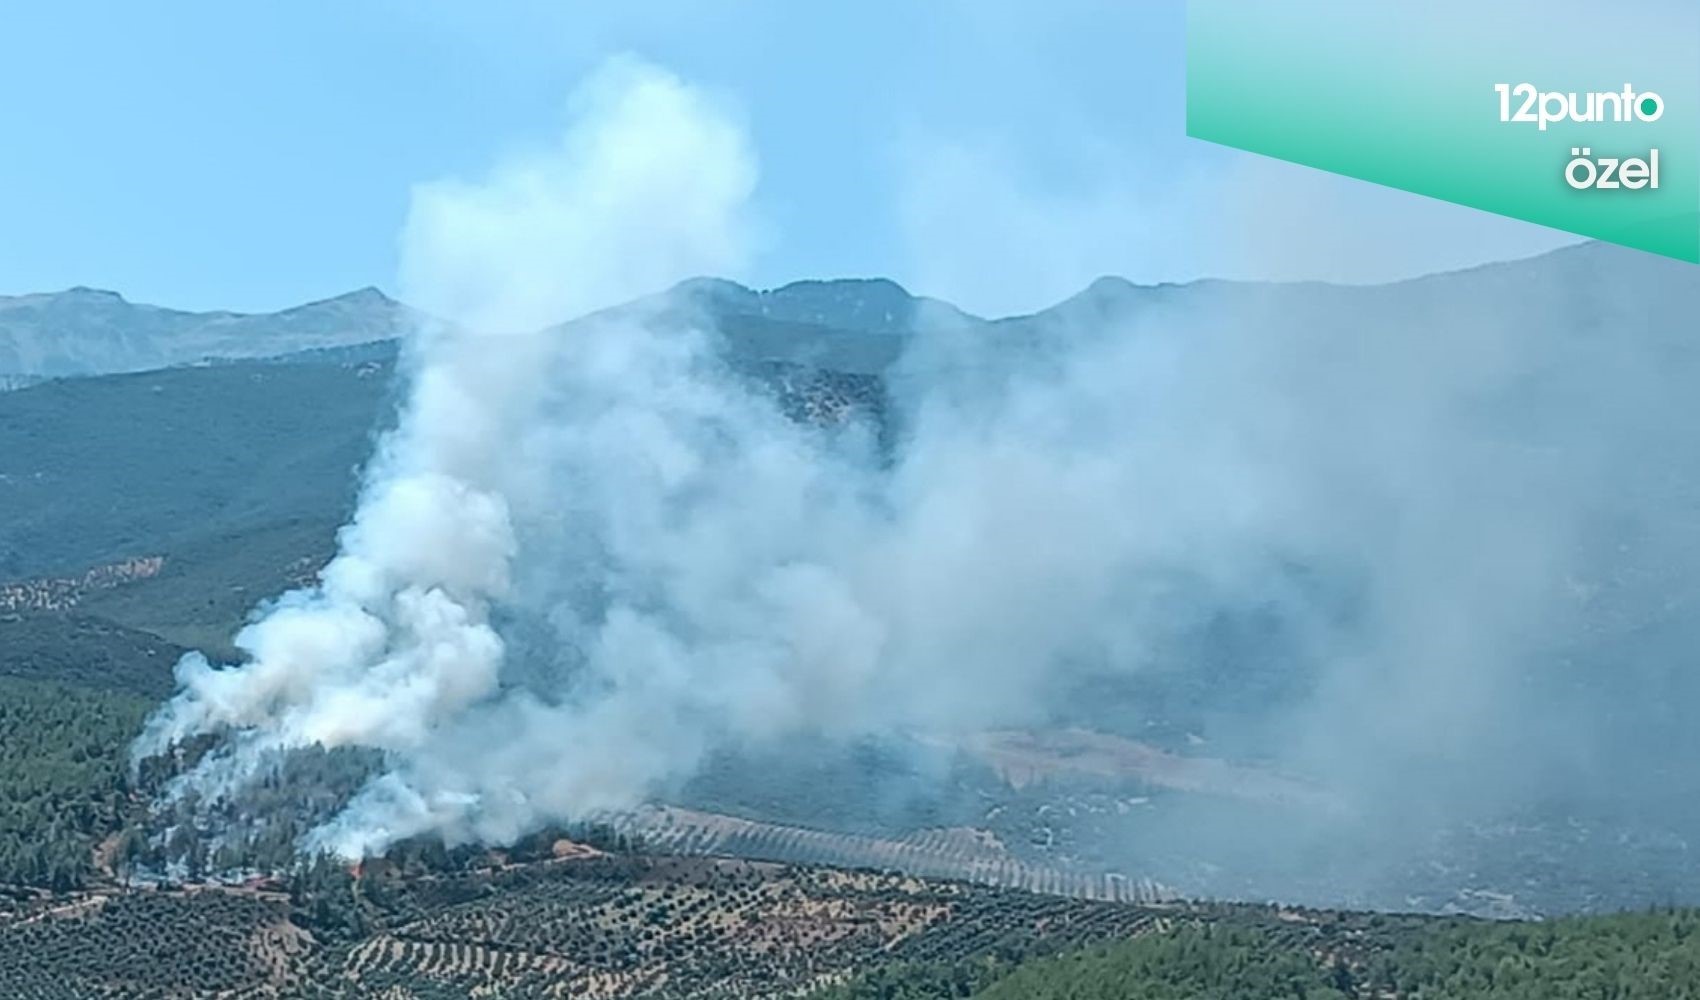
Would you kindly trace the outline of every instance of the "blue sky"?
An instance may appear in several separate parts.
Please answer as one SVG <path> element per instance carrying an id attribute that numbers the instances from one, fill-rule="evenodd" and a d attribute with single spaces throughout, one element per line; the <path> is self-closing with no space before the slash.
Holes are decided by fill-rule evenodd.
<path id="1" fill-rule="evenodd" d="M 481 173 L 497 155 L 546 143 L 559 132 L 571 88 L 611 53 L 634 52 L 724 96 L 743 109 L 761 162 L 757 207 L 768 239 L 744 280 L 767 286 L 802 277 L 882 274 L 988 314 L 1037 308 L 1108 272 L 1148 282 L 1210 275 L 1368 281 L 1532 253 L 1572 241 L 1561 234 L 1185 139 L 1181 0 L 1142 2 L 789 2 L 656 0 L 623 3 L 409 0 L 294 0 L 290 3 L 57 1 L 9 4 L 0 21 L 6 56 L 0 59 L 0 294 L 88 285 L 117 289 L 133 299 L 190 308 L 273 309 L 371 284 L 393 290 L 397 240 L 412 183 Z"/>

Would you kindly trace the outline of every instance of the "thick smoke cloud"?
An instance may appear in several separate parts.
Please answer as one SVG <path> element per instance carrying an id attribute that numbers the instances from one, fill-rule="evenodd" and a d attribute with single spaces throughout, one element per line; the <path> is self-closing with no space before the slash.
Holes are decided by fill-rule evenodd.
<path id="1" fill-rule="evenodd" d="M 277 752 L 310 745 L 373 747 L 406 761 L 462 734 L 467 713 L 492 698 L 500 685 L 505 646 L 489 622 L 492 603 L 510 596 L 516 541 L 510 482 L 516 471 L 515 441 L 532 425 L 550 339 L 537 331 L 549 320 L 611 304 L 695 273 L 737 271 L 749 236 L 746 205 L 756 174 L 742 130 L 728 112 L 671 76 L 634 60 L 616 60 L 574 97 L 571 124 L 557 148 L 507 161 L 478 183 L 444 182 L 418 187 L 403 238 L 403 293 L 455 320 L 420 332 L 413 350 L 410 392 L 396 429 L 380 442 L 356 511 L 317 586 L 282 596 L 236 637 L 247 663 L 216 669 L 196 654 L 179 664 L 180 693 L 151 719 L 135 751 L 145 757 L 196 733 L 224 732 L 226 744 L 176 785 L 176 792 L 227 793 L 252 776 Z M 585 365 L 638 363 L 610 335 L 610 353 L 573 349 L 572 358 Z M 394 834 L 379 829 L 361 834 L 381 842 Z M 358 851 L 342 840 L 328 846 Z"/>
<path id="2" fill-rule="evenodd" d="M 316 744 L 381 749 L 388 767 L 304 845 L 357 858 L 419 833 L 500 844 L 546 824 L 628 807 L 678 786 L 712 753 L 813 734 L 903 733 L 951 746 L 990 726 L 1084 721 L 1128 732 L 1174 708 L 1140 692 L 1203 689 L 1184 713 L 1215 754 L 1259 761 L 1313 783 L 1313 817 L 1249 828 L 1184 812 L 1151 818 L 1143 845 L 1210 844 L 1250 865 L 1354 854 L 1369 880 L 1417 825 L 1598 789 L 1602 773 L 1647 800 L 1655 784 L 1619 767 L 1647 760 L 1629 724 L 1593 725 L 1591 683 L 1623 650 L 1593 646 L 1619 607 L 1646 604 L 1670 581 L 1638 582 L 1623 551 L 1699 552 L 1682 522 L 1681 386 L 1693 359 L 1642 335 L 1671 318 L 1648 314 L 1679 278 L 1607 255 L 1607 272 L 1636 281 L 1577 305 L 1585 274 L 1515 288 L 1467 275 L 1376 289 L 1211 284 L 1140 290 L 1105 282 L 1044 319 L 991 324 L 929 316 L 888 378 L 896 429 L 888 441 L 863 422 L 817 427 L 784 418 L 769 392 L 729 365 L 719 331 L 685 299 L 611 308 L 695 273 L 736 273 L 753 241 L 754 158 L 735 114 L 659 70 L 624 60 L 586 85 L 560 146 L 504 163 L 482 180 L 420 186 L 403 239 L 405 295 L 454 322 L 419 332 L 398 427 L 380 442 L 357 509 L 318 585 L 268 604 L 237 640 L 248 661 L 225 668 L 186 658 L 178 696 L 153 717 L 136 753 L 146 756 L 196 734 L 218 734 L 219 747 L 175 787 L 213 796 L 240 788 L 277 752 Z"/>

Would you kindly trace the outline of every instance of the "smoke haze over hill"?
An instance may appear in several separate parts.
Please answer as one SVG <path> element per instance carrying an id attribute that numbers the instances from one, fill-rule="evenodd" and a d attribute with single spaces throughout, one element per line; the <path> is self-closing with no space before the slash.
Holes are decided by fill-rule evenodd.
<path id="1" fill-rule="evenodd" d="M 1041 317 L 987 323 L 934 304 L 891 332 L 890 427 L 859 417 L 822 425 L 787 419 L 770 391 L 727 362 L 723 337 L 697 293 L 606 309 L 695 274 L 737 272 L 759 227 L 748 211 L 756 158 L 734 111 L 659 69 L 622 59 L 585 86 L 559 148 L 504 162 L 483 179 L 420 185 L 404 237 L 404 297 L 457 323 L 418 330 L 404 357 L 408 399 L 367 468 L 359 504 L 317 586 L 270 601 L 237 640 L 249 661 L 221 668 L 192 655 L 179 666 L 180 692 L 152 718 L 137 755 L 212 733 L 220 745 L 175 790 L 235 795 L 280 752 L 314 744 L 381 749 L 387 768 L 305 845 L 357 858 L 419 833 L 500 844 L 545 824 L 635 805 L 679 786 L 712 754 L 810 735 L 918 734 L 950 744 L 990 727 L 1110 720 L 1129 732 L 1163 712 L 1177 713 L 1221 755 L 1259 761 L 1318 790 L 1308 813 L 1253 830 L 1191 810 L 1150 820 L 1148 847 L 1205 841 L 1278 885 L 1321 858 L 1352 854 L 1355 879 L 1377 879 L 1432 822 L 1486 820 L 1556 801 L 1578 809 L 1610 798 L 1690 824 L 1660 757 L 1694 746 L 1673 706 L 1691 703 L 1699 473 L 1691 446 L 1695 279 L 1679 266 L 1605 249 L 1375 288 L 1212 284 L 1139 289 L 1109 280 Z M 1140 698 L 1157 686 L 1190 692 L 1184 706 Z"/>

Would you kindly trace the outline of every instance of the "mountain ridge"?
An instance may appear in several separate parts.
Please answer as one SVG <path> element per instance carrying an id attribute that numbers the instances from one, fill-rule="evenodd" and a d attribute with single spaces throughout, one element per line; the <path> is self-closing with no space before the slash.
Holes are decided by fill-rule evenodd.
<path id="1" fill-rule="evenodd" d="M 1111 274 L 1097 278 L 1077 293 L 1035 312 L 983 318 L 942 299 L 917 294 L 885 277 L 802 279 L 770 288 L 754 288 L 724 278 L 696 277 L 614 309 L 680 306 L 702 310 L 718 321 L 730 317 L 746 322 L 732 332 L 733 353 L 754 360 L 801 361 L 864 371 L 878 370 L 897 356 L 905 339 L 929 329 L 983 330 L 1028 327 L 1039 329 L 1118 318 L 1136 310 L 1218 292 L 1233 300 L 1307 294 L 1352 298 L 1371 290 L 1397 290 L 1420 296 L 1438 280 L 1502 283 L 1526 272 L 1567 271 L 1583 281 L 1591 269 L 1633 274 L 1685 266 L 1672 262 L 1647 263 L 1639 252 L 1588 241 L 1537 255 L 1373 284 L 1342 284 L 1318 281 L 1281 282 L 1211 278 L 1144 284 Z M 271 312 L 193 311 L 131 301 L 115 290 L 76 286 L 62 291 L 0 296 L 0 387 L 17 387 L 45 378 L 114 374 L 213 362 L 282 357 L 312 351 L 335 351 L 396 341 L 426 314 L 370 285 Z M 803 335 L 838 331 L 874 339 L 861 345 L 811 343 L 803 358 L 793 358 Z"/>
<path id="2" fill-rule="evenodd" d="M 270 356 L 308 350 L 343 347 L 395 339 L 417 320 L 417 312 L 370 287 L 268 313 L 194 312 L 132 301 L 115 291 L 78 286 L 63 291 L 0 297 L 0 381 L 124 373 L 223 360 Z"/>

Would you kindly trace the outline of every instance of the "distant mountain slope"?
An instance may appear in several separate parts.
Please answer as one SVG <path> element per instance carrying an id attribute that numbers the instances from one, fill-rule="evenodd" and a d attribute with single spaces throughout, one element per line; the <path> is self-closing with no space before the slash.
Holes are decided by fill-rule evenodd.
<path id="1" fill-rule="evenodd" d="M 142 589 L 170 597 L 162 618 L 129 607 L 124 620 L 152 625 L 187 621 L 198 572 L 171 555 L 193 553 L 195 565 L 216 566 L 216 593 L 201 595 L 222 622 L 297 559 L 322 554 L 349 503 L 373 433 L 391 409 L 394 344 L 369 339 L 374 332 L 394 336 L 406 309 L 371 290 L 263 317 L 182 313 L 127 303 L 111 293 L 77 292 L 0 300 L 0 345 L 24 316 L 79 315 L 89 335 L 78 343 L 236 345 L 264 356 L 206 366 L 50 381 L 0 395 L 0 581 L 70 574 L 132 556 L 166 555 L 166 572 Z M 1543 351 L 1508 360 L 1528 407 L 1508 431 L 1530 447 L 1551 447 L 1540 415 L 1559 407 L 1593 407 L 1614 421 L 1634 406 L 1648 413 L 1685 412 L 1674 399 L 1621 399 L 1588 368 L 1589 345 L 1622 338 L 1659 360 L 1658 391 L 1684 386 L 1681 372 L 1700 374 L 1700 348 L 1692 318 L 1700 312 L 1700 270 L 1605 245 L 1585 245 L 1530 259 L 1380 286 L 1200 282 L 1152 287 L 1103 278 L 1075 297 L 1031 316 L 984 321 L 881 280 L 800 282 L 764 293 L 710 278 L 687 282 L 672 296 L 623 307 L 716 325 L 733 361 L 774 385 L 789 413 L 809 419 L 831 419 L 849 406 L 881 407 L 880 379 L 911 342 L 949 330 L 964 334 L 971 362 L 992 367 L 1090 329 L 1156 329 L 1185 335 L 1225 324 L 1318 332 L 1344 359 L 1367 343 L 1406 343 L 1465 324 L 1539 330 Z M 1700 496 L 1700 460 L 1673 444 L 1687 429 L 1671 426 L 1668 438 L 1638 437 L 1647 461 L 1663 463 L 1659 476 L 1626 474 L 1625 488 L 1664 490 L 1673 498 Z M 293 546 L 301 551 L 262 572 L 246 567 L 246 552 L 285 555 Z M 152 347 L 137 346 L 125 357 L 138 364 Z M 250 535 L 267 543 L 246 547 L 237 540 Z M 1294 363 L 1327 363 L 1328 354 Z"/>
<path id="2" fill-rule="evenodd" d="M 348 360 L 388 354 L 385 345 L 405 335 L 421 317 L 411 309 L 371 287 L 273 313 L 190 312 L 130 302 L 115 292 L 79 287 L 64 292 L 0 297 L 0 391 L 28 386 L 45 378 L 130 372 L 209 362 L 319 354 L 310 360 Z M 698 309 L 723 322 L 733 356 L 746 360 L 811 363 L 841 371 L 878 371 L 900 353 L 903 339 L 929 324 L 982 322 L 943 302 L 915 297 L 888 279 L 800 281 L 777 289 L 758 291 L 720 279 L 696 279 L 633 306 L 653 311 L 658 305 L 680 316 Z"/>
<path id="3" fill-rule="evenodd" d="M 34 681 L 41 680 L 129 693 L 156 699 L 168 694 L 172 686 L 172 667 L 186 650 L 157 636 L 87 615 L 25 612 L 0 614 L 0 677 Z"/>
<path id="4" fill-rule="evenodd" d="M 675 291 L 697 301 L 721 316 L 758 317 L 778 321 L 883 334 L 913 334 L 925 325 L 946 321 L 977 321 L 948 302 L 914 296 L 895 282 L 882 278 L 796 281 L 772 290 L 753 290 L 724 279 L 700 278 L 681 283 Z"/>
<path id="5" fill-rule="evenodd" d="M 127 303 L 113 293 L 78 291 L 0 301 L 0 345 L 5 343 L 7 316 L 73 317 L 83 333 L 67 338 L 91 353 L 81 368 L 143 366 L 160 361 L 161 343 L 229 351 L 218 363 L 36 382 L 0 396 L 0 545 L 0 581 L 70 573 L 130 556 L 189 551 L 210 556 L 209 541 L 231 542 L 254 530 L 325 540 L 346 509 L 375 430 L 388 412 L 396 347 L 393 338 L 406 323 L 407 309 L 371 290 L 262 317 L 183 313 Z M 668 311 L 677 322 L 707 320 L 719 330 L 734 363 L 773 385 L 788 413 L 812 419 L 830 419 L 852 406 L 876 406 L 873 376 L 890 365 L 920 322 L 914 312 L 925 304 L 889 281 L 805 282 L 767 293 L 707 280 L 687 283 L 678 295 L 657 298 L 627 308 Z M 218 557 L 220 590 L 206 598 L 222 612 L 238 571 L 230 558 Z M 185 569 L 172 561 L 158 587 L 170 589 Z M 180 621 L 183 601 L 174 596 L 171 621 Z M 356 331 L 339 343 L 337 330 Z"/>
<path id="6" fill-rule="evenodd" d="M 0 298 L 0 386 L 34 377 L 82 375 L 146 370 L 218 359 L 260 357 L 391 340 L 401 335 L 415 320 L 413 312 L 372 287 L 269 314 L 195 313 L 130 302 L 115 292 L 78 287 L 62 292 Z"/>
<path id="7" fill-rule="evenodd" d="M 1161 325 L 1195 334 L 1241 327 L 1296 340 L 1337 337 L 1340 349 L 1360 352 L 1352 361 L 1362 363 L 1367 345 L 1380 344 L 1421 357 L 1421 344 L 1479 330 L 1483 349 L 1524 340 L 1550 350 L 1493 362 L 1507 370 L 1521 364 L 1530 374 L 1580 362 L 1576 348 L 1594 348 L 1620 337 L 1636 357 L 1665 356 L 1673 364 L 1700 368 L 1700 339 L 1694 336 L 1695 318 L 1700 315 L 1700 267 L 1606 244 L 1587 243 L 1528 258 L 1378 285 L 1243 282 L 1209 279 L 1180 284 L 1140 285 L 1115 277 L 1100 278 L 1078 294 L 1036 314 L 992 320 L 984 328 L 1007 352 L 1052 350 L 1058 342 L 1087 331 L 1149 329 Z"/>
<path id="8" fill-rule="evenodd" d="M 187 543 L 296 520 L 335 524 L 349 500 L 389 389 L 389 366 L 245 363 L 49 382 L 0 396 L 0 576 L 0 580 L 65 574 L 132 555 L 172 555 Z"/>

